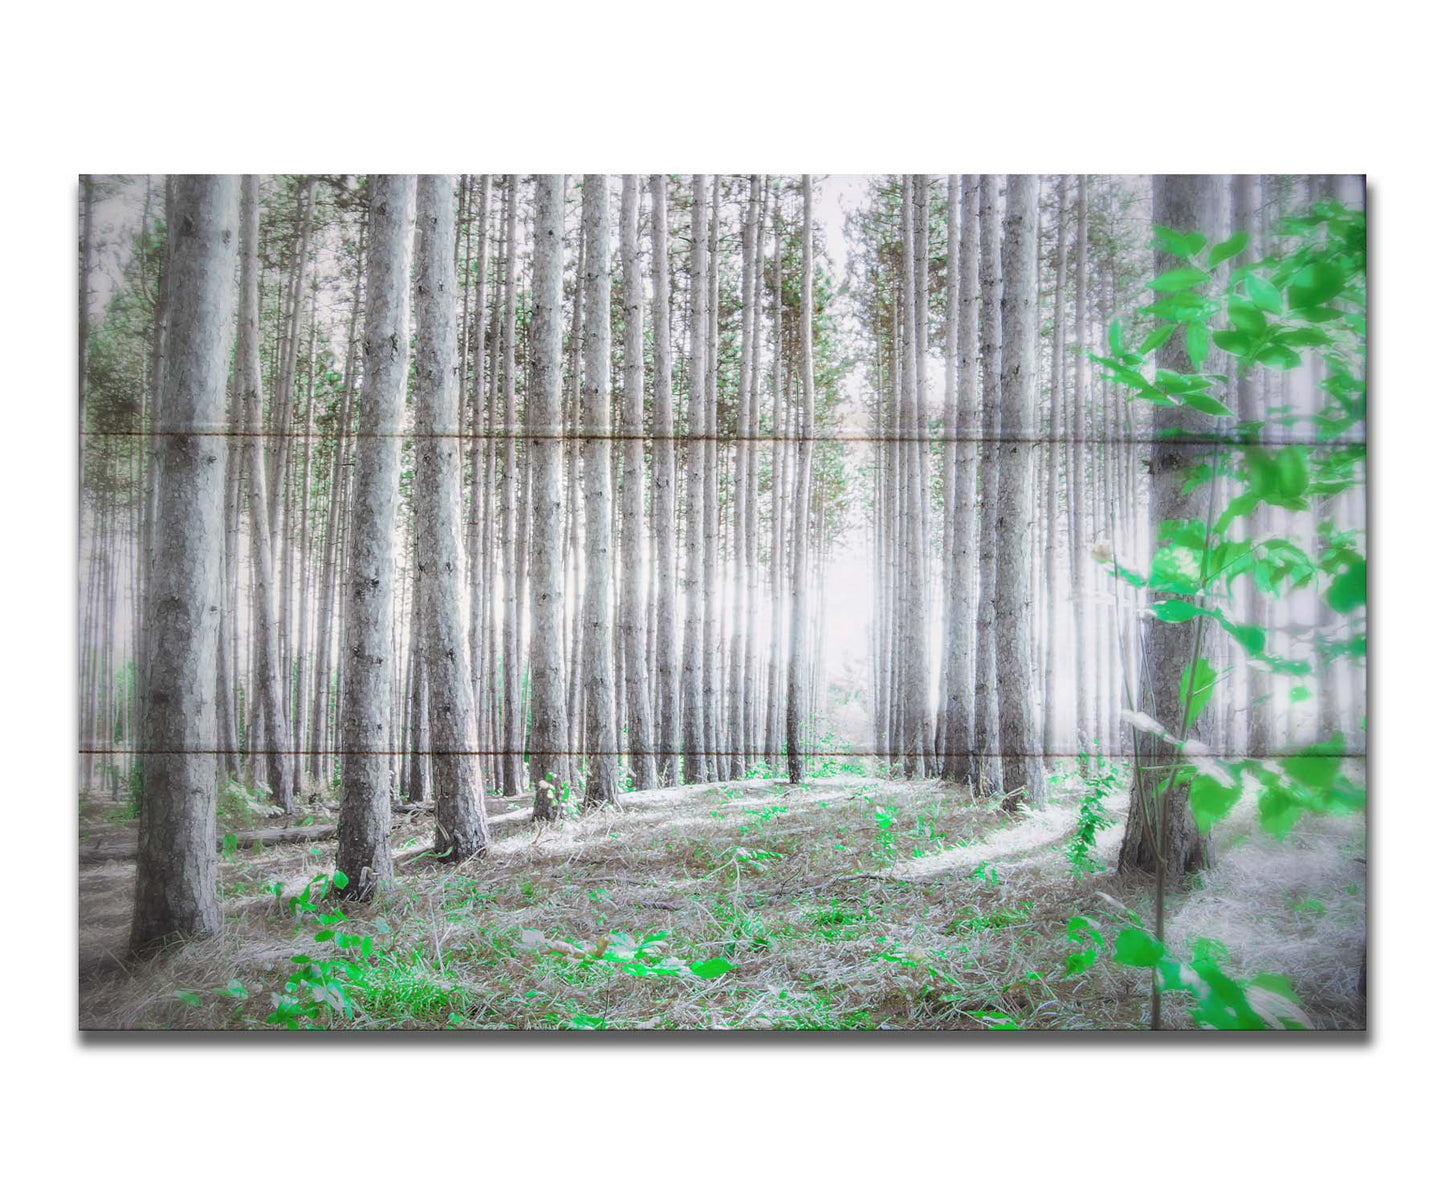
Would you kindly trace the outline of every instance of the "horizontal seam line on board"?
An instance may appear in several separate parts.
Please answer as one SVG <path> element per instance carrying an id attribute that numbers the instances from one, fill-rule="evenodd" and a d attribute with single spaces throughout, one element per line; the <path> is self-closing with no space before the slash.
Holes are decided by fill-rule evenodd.
<path id="1" fill-rule="evenodd" d="M 449 749 L 412 750 L 391 748 L 381 749 L 288 749 L 254 749 L 257 754 L 289 756 L 327 755 L 464 756 L 570 756 L 583 755 L 629 757 L 635 755 L 632 749 L 567 748 L 563 749 L 512 748 L 479 750 Z M 1044 752 L 967 750 L 955 753 L 916 749 L 887 751 L 813 748 L 801 750 L 804 756 L 861 757 L 910 756 L 951 757 L 968 755 L 983 758 L 1075 758 L 1080 754 L 1078 749 Z M 138 749 L 96 746 L 78 748 L 78 754 L 133 752 L 143 755 L 239 755 L 239 750 L 224 748 L 164 748 Z M 1189 755 L 1224 756 L 1247 755 L 1255 759 L 1281 757 L 1299 758 L 1364 757 L 1366 753 L 1346 751 L 1335 752 L 1285 749 L 1257 754 L 1241 754 L 1219 749 Z M 742 750 L 724 749 L 682 750 L 644 749 L 640 755 L 663 756 L 729 756 L 768 751 L 753 746 Z"/>
<path id="2" fill-rule="evenodd" d="M 1188 438 L 1143 436 L 1117 436 L 1101 437 L 1004 434 L 994 435 L 971 434 L 905 435 L 849 434 L 804 436 L 679 434 L 571 433 L 541 433 L 522 429 L 514 432 L 494 431 L 477 434 L 449 432 L 349 432 L 346 438 L 441 439 L 464 441 L 481 440 L 634 441 L 745 443 L 939 443 L 1024 443 L 1151 446 L 1157 443 L 1179 445 L 1258 447 L 1292 447 L 1365 448 L 1366 440 L 1298 440 L 1267 438 L 1235 443 L 1207 438 L 1201 433 L 1191 433 Z M 264 432 L 200 430 L 149 430 L 121 429 L 82 431 L 82 440 L 100 438 L 156 437 L 303 439 L 334 438 L 314 431 Z"/>

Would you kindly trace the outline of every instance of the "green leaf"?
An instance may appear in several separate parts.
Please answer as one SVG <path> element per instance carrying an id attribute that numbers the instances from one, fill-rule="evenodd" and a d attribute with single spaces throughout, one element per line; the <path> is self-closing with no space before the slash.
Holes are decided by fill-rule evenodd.
<path id="1" fill-rule="evenodd" d="M 1277 340 L 1281 344 L 1292 347 L 1313 346 L 1324 346 L 1329 345 L 1331 341 L 1328 335 L 1314 328 L 1300 328 L 1288 329 L 1278 333 Z"/>
<path id="2" fill-rule="evenodd" d="M 1217 245 L 1211 250 L 1207 260 L 1208 266 L 1212 268 L 1237 254 L 1245 248 L 1249 241 L 1248 231 L 1240 231 Z"/>
<path id="3" fill-rule="evenodd" d="M 202 1004 L 199 995 L 194 992 L 183 990 L 176 990 L 175 994 L 178 999 L 189 1007 L 198 1007 Z"/>
<path id="4" fill-rule="evenodd" d="M 1308 484 L 1309 475 L 1307 459 L 1304 450 L 1298 447 L 1283 448 L 1275 459 L 1275 488 L 1273 492 L 1280 499 L 1291 499 L 1301 496 Z"/>
<path id="5" fill-rule="evenodd" d="M 1190 267 L 1168 270 L 1155 278 L 1145 287 L 1162 292 L 1174 292 L 1190 288 L 1209 280 L 1209 274 L 1201 269 Z"/>
<path id="6" fill-rule="evenodd" d="M 1205 237 L 1197 232 L 1187 236 L 1167 227 L 1157 225 L 1153 227 L 1155 235 L 1163 249 L 1180 259 L 1189 259 L 1202 248 L 1206 241 Z"/>
<path id="7" fill-rule="evenodd" d="M 1301 813 L 1300 805 L 1292 792 L 1283 786 L 1276 784 L 1267 787 L 1259 797 L 1259 809 L 1261 826 L 1267 833 L 1281 838 L 1287 834 Z"/>
<path id="8" fill-rule="evenodd" d="M 1176 326 L 1171 324 L 1156 327 L 1145 339 L 1139 348 L 1140 354 L 1147 354 L 1166 343 Z"/>
<path id="9" fill-rule="evenodd" d="M 1209 334 L 1207 329 L 1201 321 L 1190 321 L 1186 328 L 1186 350 L 1196 369 L 1202 366 L 1208 354 Z"/>
<path id="10" fill-rule="evenodd" d="M 1126 353 L 1122 341 L 1120 324 L 1117 319 L 1110 323 L 1108 334 L 1109 345 L 1113 355 L 1120 358 Z"/>
<path id="11" fill-rule="evenodd" d="M 1162 621 L 1172 623 L 1185 622 L 1199 615 L 1209 615 L 1208 611 L 1194 604 L 1181 599 L 1167 599 L 1153 603 L 1154 614 Z"/>
<path id="12" fill-rule="evenodd" d="M 1333 739 L 1304 749 L 1283 761 L 1283 767 L 1287 775 L 1314 791 L 1321 791 L 1333 784 L 1343 759 L 1343 736 L 1337 733 Z"/>
<path id="13" fill-rule="evenodd" d="M 1113 960 L 1119 964 L 1140 967 L 1153 967 L 1165 953 L 1164 946 L 1152 936 L 1140 928 L 1132 927 L 1123 929 L 1118 933 Z"/>
<path id="14" fill-rule="evenodd" d="M 1212 693 L 1218 674 L 1206 657 L 1201 656 L 1182 670 L 1179 685 L 1180 708 L 1188 707 L 1184 722 L 1185 734 L 1207 705 Z M 1193 675 L 1193 696 L 1186 702 L 1191 679 L 1191 668 Z"/>
<path id="15" fill-rule="evenodd" d="M 1207 393 L 1189 392 L 1181 395 L 1181 401 L 1192 408 L 1207 415 L 1229 417 L 1234 415 L 1229 408 Z"/>
<path id="16" fill-rule="evenodd" d="M 1263 335 L 1267 327 L 1267 320 L 1259 307 L 1247 301 L 1237 298 L 1230 298 L 1228 305 L 1228 315 L 1230 320 L 1238 330 L 1252 337 Z"/>
<path id="17" fill-rule="evenodd" d="M 1256 340 L 1248 334 L 1239 331 L 1227 330 L 1214 331 L 1212 336 L 1215 343 L 1220 349 L 1231 355 L 1243 357 L 1250 354 L 1253 350 Z"/>
<path id="18" fill-rule="evenodd" d="M 1244 279 L 1246 290 L 1251 300 L 1261 309 L 1274 314 L 1281 314 L 1283 307 L 1283 299 L 1279 291 L 1272 283 L 1255 273 L 1249 272 Z"/>
<path id="19" fill-rule="evenodd" d="M 1260 501 L 1259 496 L 1251 490 L 1246 490 L 1237 497 L 1226 506 L 1214 524 L 1214 533 L 1222 535 L 1236 518 L 1247 515 L 1253 511 Z"/>
<path id="20" fill-rule="evenodd" d="M 1344 288 L 1345 276 L 1343 269 L 1328 260 L 1307 264 L 1296 273 L 1289 283 L 1287 293 L 1290 307 L 1297 310 L 1322 305 L 1335 297 Z"/>
<path id="21" fill-rule="evenodd" d="M 1292 349 L 1277 343 L 1270 343 L 1261 349 L 1255 357 L 1258 362 L 1285 371 L 1298 367 L 1302 362 L 1300 356 Z"/>
<path id="22" fill-rule="evenodd" d="M 331 881 L 333 886 L 338 889 L 343 889 L 349 884 L 349 878 L 343 871 L 337 870 L 332 876 Z"/>
<path id="23" fill-rule="evenodd" d="M 1263 652 L 1266 641 L 1266 631 L 1261 627 L 1252 625 L 1231 623 L 1224 620 L 1221 624 L 1232 637 L 1243 646 L 1249 655 L 1256 656 Z"/>
<path id="24" fill-rule="evenodd" d="M 1236 780 L 1232 787 L 1227 787 L 1207 774 L 1198 773 L 1191 782 L 1189 799 L 1191 810 L 1201 830 L 1207 833 L 1213 824 L 1224 818 L 1241 796 L 1243 787 L 1242 777 Z"/>
<path id="25" fill-rule="evenodd" d="M 1324 594 L 1326 603 L 1338 613 L 1345 614 L 1366 604 L 1366 565 L 1364 560 L 1359 560 L 1337 576 Z"/>
<path id="26" fill-rule="evenodd" d="M 711 979 L 719 977 L 731 970 L 736 970 L 738 967 L 724 958 L 716 957 L 691 963 L 689 968 L 694 976 L 705 979 Z"/>

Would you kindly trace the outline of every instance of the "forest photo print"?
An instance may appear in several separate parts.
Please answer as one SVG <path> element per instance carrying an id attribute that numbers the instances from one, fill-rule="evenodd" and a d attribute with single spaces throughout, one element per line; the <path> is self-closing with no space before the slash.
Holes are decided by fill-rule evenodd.
<path id="1" fill-rule="evenodd" d="M 79 177 L 79 1027 L 88 1030 L 1363 1030 L 1366 1026 L 1366 228 L 1364 178 L 1333 175 L 298 175 Z"/>

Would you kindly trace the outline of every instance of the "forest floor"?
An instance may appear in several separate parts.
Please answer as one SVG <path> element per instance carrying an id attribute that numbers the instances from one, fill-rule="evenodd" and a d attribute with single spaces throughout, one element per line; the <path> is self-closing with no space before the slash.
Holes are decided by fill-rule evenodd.
<path id="1" fill-rule="evenodd" d="M 215 940 L 182 942 L 142 963 L 125 959 L 135 862 L 124 851 L 136 827 L 119 806 L 90 803 L 82 807 L 80 889 L 80 1024 L 83 1029 L 167 1028 L 246 1029 L 280 1026 L 277 998 L 302 1001 L 291 1022 L 328 1028 L 891 1029 L 1132 1029 L 1147 1025 L 1148 975 L 1101 959 L 1084 974 L 1065 975 L 1068 919 L 1081 912 L 1096 919 L 1110 945 L 1129 908 L 1150 914 L 1151 882 L 1075 868 L 1065 851 L 1079 819 L 1077 795 L 1060 788 L 1061 802 L 1012 813 L 949 784 L 842 775 L 796 786 L 762 778 L 628 794 L 619 807 L 540 827 L 529 822 L 529 807 L 491 799 L 494 844 L 487 858 L 454 868 L 430 858 L 431 816 L 420 809 L 402 816 L 393 836 L 399 870 L 394 885 L 365 906 L 320 899 L 334 856 L 327 810 L 295 819 L 283 842 L 228 841 L 221 868 L 225 931 Z M 1362 1028 L 1365 1003 L 1358 989 L 1365 937 L 1365 834 L 1363 817 L 1305 819 L 1284 842 L 1264 835 L 1244 808 L 1214 830 L 1215 863 L 1166 902 L 1172 950 L 1207 936 L 1224 944 L 1230 974 L 1284 973 L 1315 1028 Z M 1112 867 L 1123 831 L 1123 792 L 1106 800 L 1112 823 L 1099 834 L 1095 864 Z M 1186 1006 L 1166 995 L 1166 1026 L 1191 1028 Z M 316 912 L 287 905 L 296 896 L 320 903 Z"/>

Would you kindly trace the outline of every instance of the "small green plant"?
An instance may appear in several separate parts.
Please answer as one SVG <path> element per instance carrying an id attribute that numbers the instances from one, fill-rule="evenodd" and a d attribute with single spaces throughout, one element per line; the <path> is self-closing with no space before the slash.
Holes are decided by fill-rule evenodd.
<path id="1" fill-rule="evenodd" d="M 895 855 L 895 835 L 893 831 L 899 809 L 895 806 L 876 805 L 874 809 L 874 815 L 876 830 L 874 838 L 874 858 L 881 864 L 885 865 L 892 861 Z"/>
<path id="2" fill-rule="evenodd" d="M 1106 811 L 1105 802 L 1115 791 L 1122 774 L 1121 766 L 1100 757 L 1097 767 L 1091 770 L 1088 755 L 1081 751 L 1078 756 L 1078 773 L 1083 786 L 1079 820 L 1064 852 L 1077 878 L 1106 868 L 1094 855 L 1098 832 L 1115 821 Z"/>
<path id="3" fill-rule="evenodd" d="M 788 809 L 785 805 L 771 805 L 761 809 L 745 808 L 744 813 L 755 818 L 742 824 L 739 829 L 740 835 L 747 836 L 757 831 L 765 825 L 776 820 L 787 813 Z"/>
<path id="4" fill-rule="evenodd" d="M 1190 1016 L 1199 1028 L 1219 1030 L 1306 1029 L 1312 1027 L 1287 977 L 1266 972 L 1240 981 L 1221 968 L 1229 953 L 1218 940 L 1196 939 L 1187 960 L 1170 953 L 1165 945 L 1133 921 L 1117 932 L 1111 959 L 1116 965 L 1149 969 L 1160 993 L 1182 993 L 1191 999 Z M 1098 923 L 1092 916 L 1075 915 L 1068 922 L 1066 940 L 1074 949 L 1066 958 L 1065 976 L 1083 972 L 1095 964 L 1100 952 L 1107 947 Z"/>
<path id="5" fill-rule="evenodd" d="M 348 920 L 344 913 L 321 910 L 329 891 L 343 889 L 349 880 L 342 871 L 331 874 L 317 874 L 298 895 L 286 901 L 288 908 L 301 922 L 297 929 L 311 928 L 314 943 L 331 947 L 324 957 L 298 953 L 289 959 L 297 968 L 288 977 L 280 991 L 271 992 L 272 1011 L 265 1022 L 293 1029 L 323 1027 L 322 1021 L 334 1013 L 350 1020 L 356 1011 L 351 988 L 362 976 L 361 964 L 373 956 L 373 937 L 369 934 L 359 935 L 338 930 Z M 279 899 L 283 888 L 276 882 L 269 890 Z M 378 931 L 388 931 L 385 920 L 377 920 Z"/>
<path id="6" fill-rule="evenodd" d="M 684 975 L 702 979 L 716 978 L 738 967 L 725 959 L 717 957 L 687 961 L 668 954 L 670 933 L 666 930 L 636 936 L 616 931 L 608 933 L 589 946 L 558 939 L 549 939 L 538 929 L 523 929 L 518 942 L 519 948 L 545 955 L 577 960 L 581 963 L 620 967 L 623 973 L 640 977 L 673 977 Z"/>

